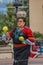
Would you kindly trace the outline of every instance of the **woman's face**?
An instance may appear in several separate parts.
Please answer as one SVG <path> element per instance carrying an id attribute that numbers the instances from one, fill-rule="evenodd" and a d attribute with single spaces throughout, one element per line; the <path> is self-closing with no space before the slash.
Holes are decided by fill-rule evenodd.
<path id="1" fill-rule="evenodd" d="M 25 24 L 26 23 L 22 20 L 24 19 L 18 19 L 17 25 L 19 28 L 24 26 Z"/>

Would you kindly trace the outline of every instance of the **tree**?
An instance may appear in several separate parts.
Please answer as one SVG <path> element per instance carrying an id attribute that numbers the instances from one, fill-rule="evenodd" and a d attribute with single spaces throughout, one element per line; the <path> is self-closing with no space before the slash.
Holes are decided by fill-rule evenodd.
<path id="1" fill-rule="evenodd" d="M 4 14 L 0 14 L 0 36 L 2 33 L 2 29 L 4 25 L 5 27 L 5 19 L 6 15 Z"/>
<path id="2" fill-rule="evenodd" d="M 7 6 L 7 13 L 5 14 L 0 14 L 0 33 L 2 36 L 2 29 L 5 25 L 6 26 L 9 28 L 9 31 L 13 28 L 15 27 L 15 19 L 16 21 L 15 15 L 14 8 L 10 8 L 8 7 L 13 7 L 13 5 L 9 3 L 10 4 L 5 5 Z"/>
<path id="3" fill-rule="evenodd" d="M 13 7 L 13 4 L 9 3 L 8 5 L 7 3 L 7 12 L 6 19 L 7 19 L 6 22 L 7 26 L 8 24 L 9 30 L 13 28 L 14 26 L 15 28 L 15 23 L 16 19 L 15 15 L 15 11 Z"/>

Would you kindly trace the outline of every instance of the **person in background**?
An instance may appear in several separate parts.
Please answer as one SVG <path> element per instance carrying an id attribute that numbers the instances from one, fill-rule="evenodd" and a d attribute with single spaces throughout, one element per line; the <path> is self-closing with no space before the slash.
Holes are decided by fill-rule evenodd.
<path id="1" fill-rule="evenodd" d="M 8 28 L 9 27 L 5 26 L 1 29 L 3 30 L 2 40 L 6 42 L 4 43 L 9 43 L 10 39 L 8 36 L 9 36 L 8 33 Z"/>

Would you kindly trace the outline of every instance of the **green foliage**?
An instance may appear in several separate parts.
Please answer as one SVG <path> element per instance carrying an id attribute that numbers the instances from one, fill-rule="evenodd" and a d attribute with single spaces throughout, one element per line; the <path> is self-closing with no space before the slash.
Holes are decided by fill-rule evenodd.
<path id="1" fill-rule="evenodd" d="M 16 19 L 16 18 L 14 14 L 14 8 L 10 8 L 8 7 L 13 7 L 13 5 L 9 3 L 8 5 L 7 3 L 7 14 L 0 14 L 0 35 L 2 35 L 2 31 L 3 33 L 2 29 L 4 26 L 8 26 L 9 30 L 9 32 L 12 28 L 16 27 L 15 26 L 16 21 L 15 23 Z"/>
<path id="2" fill-rule="evenodd" d="M 2 33 L 2 29 L 5 24 L 4 21 L 5 23 L 4 19 L 5 21 L 5 15 L 1 14 L 0 15 L 0 36 Z"/>
<path id="3" fill-rule="evenodd" d="M 14 11 L 13 4 L 9 3 L 8 5 L 7 3 L 7 20 L 8 18 L 10 22 L 14 22 L 16 18 L 15 15 Z"/>
<path id="4" fill-rule="evenodd" d="M 39 39 L 43 39 L 43 34 L 42 34 L 38 32 L 34 32 L 34 34 L 35 38 Z"/>

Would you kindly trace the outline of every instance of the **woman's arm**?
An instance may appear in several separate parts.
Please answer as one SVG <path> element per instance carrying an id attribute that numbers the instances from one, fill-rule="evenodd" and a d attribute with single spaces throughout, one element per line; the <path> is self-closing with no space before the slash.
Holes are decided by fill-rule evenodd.
<path id="1" fill-rule="evenodd" d="M 34 36 L 32 30 L 28 27 L 25 28 L 26 32 L 27 38 L 23 43 L 29 44 L 30 45 L 34 45 Z"/>

